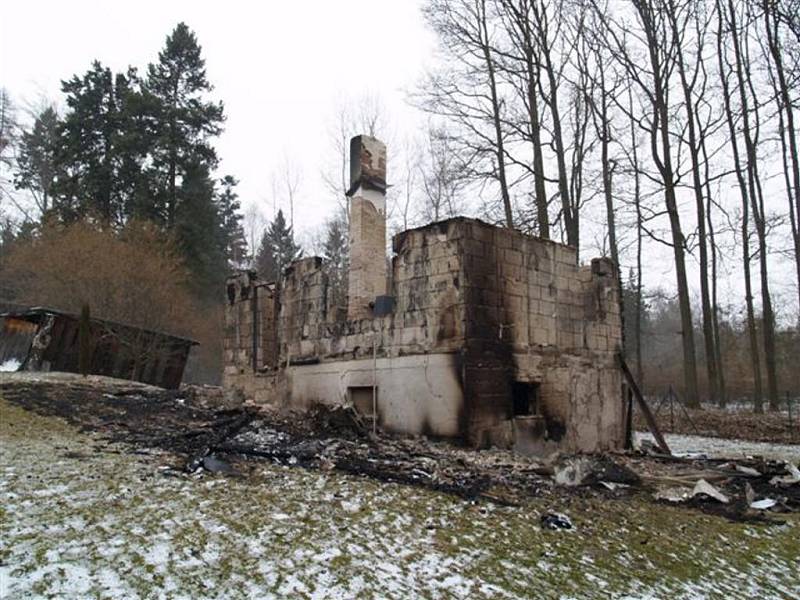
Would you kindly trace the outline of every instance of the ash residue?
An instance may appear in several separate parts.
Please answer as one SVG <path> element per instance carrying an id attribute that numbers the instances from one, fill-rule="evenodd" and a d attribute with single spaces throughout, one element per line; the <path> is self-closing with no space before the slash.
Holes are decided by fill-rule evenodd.
<path id="1" fill-rule="evenodd" d="M 800 509 L 800 477 L 790 464 L 754 458 L 730 460 L 634 455 L 562 456 L 550 461 L 520 456 L 505 450 L 473 450 L 419 437 L 399 437 L 383 434 L 371 435 L 371 429 L 352 408 L 319 406 L 303 413 L 286 413 L 250 407 L 214 408 L 213 399 L 203 390 L 173 391 L 111 379 L 57 374 L 0 376 L 0 394 L 8 401 L 41 414 L 59 416 L 85 430 L 98 433 L 106 440 L 128 444 L 134 453 L 143 448 L 157 448 L 173 454 L 181 468 L 169 470 L 174 475 L 207 471 L 224 474 L 242 473 L 264 460 L 291 466 L 329 470 L 432 489 L 468 499 L 483 499 L 514 506 L 532 497 L 547 495 L 560 502 L 576 495 L 610 499 L 642 494 L 657 502 L 683 505 L 736 520 L 766 520 L 761 504 L 770 503 L 770 513 Z M 725 503 L 691 491 L 703 479 L 731 501 Z M 220 397 L 218 390 L 206 390 Z"/>

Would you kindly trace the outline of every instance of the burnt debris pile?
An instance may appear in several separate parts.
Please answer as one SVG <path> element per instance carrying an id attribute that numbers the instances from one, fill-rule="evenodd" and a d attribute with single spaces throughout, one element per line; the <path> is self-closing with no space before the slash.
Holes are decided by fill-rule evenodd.
<path id="1" fill-rule="evenodd" d="M 561 500 L 570 495 L 617 498 L 639 495 L 658 503 L 685 506 L 737 520 L 770 521 L 768 514 L 800 510 L 800 472 L 795 465 L 756 458 L 731 460 L 639 454 L 558 455 L 551 460 L 535 459 L 496 449 L 478 451 L 419 436 L 373 435 L 371 426 L 351 406 L 317 407 L 298 413 L 252 408 L 225 397 L 219 388 L 198 387 L 168 390 L 127 381 L 63 374 L 18 374 L 0 377 L 0 394 L 5 400 L 41 414 L 60 417 L 106 441 L 125 444 L 135 453 L 144 448 L 159 449 L 175 457 L 173 468 L 163 470 L 165 474 L 183 476 L 208 472 L 234 476 L 257 470 L 262 461 L 327 471 L 332 470 L 379 480 L 423 487 L 471 500 L 481 499 L 505 505 L 520 505 L 530 498 L 544 496 Z"/>
<path id="2" fill-rule="evenodd" d="M 456 447 L 444 442 L 435 442 L 419 437 L 372 436 L 368 427 L 350 407 L 326 407 L 320 406 L 302 414 L 291 413 L 284 415 L 267 412 L 213 449 L 219 454 L 273 460 L 283 464 L 338 471 L 369 477 L 379 480 L 420 486 L 470 499 L 481 498 L 503 504 L 515 505 L 525 498 L 539 495 L 551 485 L 547 476 L 550 470 L 534 460 L 518 458 L 510 462 L 508 452 L 476 452 Z"/>

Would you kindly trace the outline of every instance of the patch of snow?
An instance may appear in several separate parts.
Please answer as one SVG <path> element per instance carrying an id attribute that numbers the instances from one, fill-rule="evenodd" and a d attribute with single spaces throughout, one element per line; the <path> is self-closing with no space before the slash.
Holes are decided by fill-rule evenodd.
<path id="1" fill-rule="evenodd" d="M 145 562 L 154 566 L 161 571 L 165 570 L 170 558 L 171 548 L 169 544 L 161 542 L 152 545 L 144 557 Z"/>
<path id="2" fill-rule="evenodd" d="M 360 502 L 355 501 L 342 501 L 341 504 L 342 509 L 349 513 L 354 514 L 359 512 L 361 508 Z"/>
<path id="3" fill-rule="evenodd" d="M 17 359 L 11 358 L 0 364 L 0 372 L 14 372 L 18 371 L 22 363 Z"/>
<path id="4" fill-rule="evenodd" d="M 672 452 L 677 456 L 698 455 L 704 455 L 713 458 L 729 458 L 733 459 L 745 457 L 759 456 L 773 460 L 782 460 L 796 463 L 800 461 L 800 445 L 785 445 L 766 442 L 754 442 L 741 440 L 678 434 L 664 434 L 665 439 Z M 638 441 L 645 440 L 655 441 L 650 433 L 637 432 L 636 436 Z"/>
<path id="5" fill-rule="evenodd" d="M 51 496 L 56 495 L 62 495 L 68 490 L 68 486 L 64 485 L 56 485 L 47 488 L 36 490 L 33 493 L 34 496 L 42 498 Z"/>

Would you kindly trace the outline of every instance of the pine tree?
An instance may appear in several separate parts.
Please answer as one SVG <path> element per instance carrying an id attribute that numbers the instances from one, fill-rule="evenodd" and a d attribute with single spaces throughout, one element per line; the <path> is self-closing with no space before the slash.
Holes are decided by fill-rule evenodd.
<path id="1" fill-rule="evenodd" d="M 138 93 L 138 78 L 134 69 L 129 69 L 127 73 L 115 75 L 96 61 L 83 77 L 76 76 L 62 84 L 69 109 L 59 130 L 58 150 L 55 155 L 57 168 L 64 171 L 52 189 L 55 207 L 62 220 L 70 221 L 90 216 L 112 226 L 124 224 L 130 193 L 141 184 L 140 167 L 144 160 L 143 156 L 130 150 L 131 138 L 138 137 L 137 128 L 132 125 L 133 117 L 129 110 L 129 103 Z"/>
<path id="2" fill-rule="evenodd" d="M 14 181 L 16 188 L 29 191 L 34 200 L 41 215 L 44 219 L 53 207 L 53 189 L 56 182 L 58 165 L 56 159 L 56 155 L 59 145 L 59 129 L 60 125 L 58 116 L 53 106 L 48 106 L 37 116 L 31 129 L 23 132 L 20 141 L 17 165 Z"/>
<path id="3" fill-rule="evenodd" d="M 198 292 L 205 297 L 214 297 L 230 265 L 243 263 L 247 254 L 234 178 L 229 175 L 218 181 L 212 175 L 219 162 L 211 140 L 220 133 L 224 118 L 222 104 L 208 101 L 205 95 L 213 89 L 206 77 L 204 62 L 195 35 L 182 22 L 169 35 L 156 63 L 150 64 L 144 81 L 132 67 L 123 74 L 116 74 L 96 61 L 87 72 L 62 83 L 67 109 L 61 122 L 53 109 L 44 110 L 26 137 L 16 183 L 36 195 L 44 218 L 52 214 L 64 223 L 87 219 L 120 231 L 131 219 L 151 221 L 175 239 L 193 273 Z"/>
<path id="4" fill-rule="evenodd" d="M 225 245 L 225 237 L 221 227 L 214 196 L 215 192 L 213 181 L 210 177 L 206 166 L 202 164 L 187 165 L 187 167 L 176 195 L 181 200 L 174 216 L 174 232 L 185 259 L 194 276 L 194 287 L 200 297 L 213 297 L 222 286 L 228 270 Z"/>
<path id="5" fill-rule="evenodd" d="M 164 49 L 160 52 L 158 62 L 149 65 L 144 90 L 156 124 L 152 149 L 153 178 L 163 184 L 157 191 L 162 216 L 167 228 L 172 228 L 182 200 L 180 196 L 180 182 L 186 175 L 188 169 L 200 164 L 210 173 L 217 165 L 217 155 L 209 139 L 220 134 L 224 116 L 222 104 L 206 101 L 205 94 L 213 89 L 206 77 L 205 62 L 201 55 L 201 49 L 194 34 L 185 23 L 179 23 L 166 40 Z"/>
<path id="6" fill-rule="evenodd" d="M 294 261 L 301 257 L 302 251 L 300 247 L 294 243 L 292 229 L 287 223 L 281 209 L 279 210 L 275 219 L 264 233 L 256 257 L 255 266 L 260 276 L 268 281 L 279 282 L 284 269 Z"/>
<path id="7" fill-rule="evenodd" d="M 326 223 L 326 237 L 323 248 L 324 254 L 326 259 L 325 270 L 328 276 L 329 292 L 329 303 L 335 307 L 346 307 L 347 303 L 348 269 L 349 262 L 346 214 L 341 213 Z"/>
<path id="8" fill-rule="evenodd" d="M 222 233 L 224 239 L 225 253 L 229 264 L 234 267 L 241 267 L 247 259 L 248 251 L 246 239 L 242 222 L 241 206 L 235 188 L 239 181 L 229 175 L 220 179 L 219 184 L 222 188 L 217 194 L 217 203 Z"/>

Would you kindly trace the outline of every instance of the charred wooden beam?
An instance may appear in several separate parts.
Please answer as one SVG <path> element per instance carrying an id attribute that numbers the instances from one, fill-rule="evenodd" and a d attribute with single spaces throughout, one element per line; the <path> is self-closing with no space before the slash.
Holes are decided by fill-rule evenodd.
<path id="1" fill-rule="evenodd" d="M 647 423 L 649 429 L 655 439 L 658 446 L 664 453 L 670 455 L 672 454 L 659 428 L 656 420 L 641 392 L 623 357 L 619 354 L 618 357 L 619 364 L 629 386 L 641 409 Z"/>

